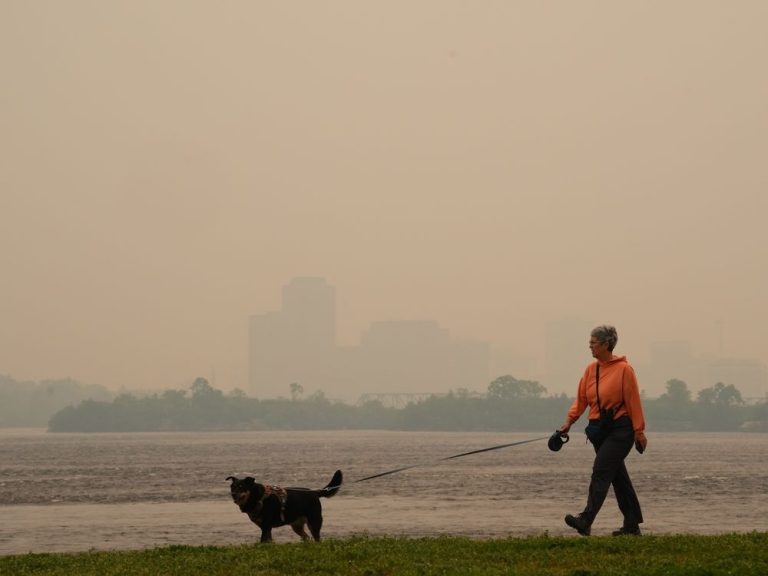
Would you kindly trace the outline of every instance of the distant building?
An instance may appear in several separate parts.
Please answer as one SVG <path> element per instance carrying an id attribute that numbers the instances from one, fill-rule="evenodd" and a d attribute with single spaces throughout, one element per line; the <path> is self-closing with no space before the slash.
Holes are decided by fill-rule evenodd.
<path id="1" fill-rule="evenodd" d="M 290 283 L 282 288 L 282 317 L 292 340 L 291 345 L 307 354 L 312 355 L 319 351 L 329 351 L 335 347 L 336 337 L 336 300 L 335 287 L 329 285 L 324 278 L 312 277 L 293 278 Z"/>
<path id="2" fill-rule="evenodd" d="M 708 358 L 701 361 L 699 380 L 703 389 L 712 386 L 718 382 L 734 385 L 740 392 L 744 400 L 756 400 L 768 398 L 768 367 L 757 360 L 749 359 L 721 358 Z"/>
<path id="3" fill-rule="evenodd" d="M 698 367 L 699 363 L 692 353 L 691 342 L 683 340 L 671 340 L 667 341 L 658 341 L 650 343 L 649 363 L 642 369 L 641 387 L 646 390 L 652 396 L 657 396 L 666 392 L 666 383 L 672 379 L 682 380 L 690 386 L 695 383 L 699 373 Z"/>
<path id="4" fill-rule="evenodd" d="M 666 392 L 666 383 L 672 379 L 678 379 L 687 383 L 694 396 L 699 390 L 713 386 L 718 382 L 734 385 L 741 393 L 743 398 L 757 399 L 765 398 L 768 393 L 768 368 L 759 361 L 752 359 L 723 358 L 716 356 L 699 356 L 693 354 L 691 344 L 683 340 L 651 342 L 649 362 L 641 367 L 638 371 L 643 389 L 647 390 L 650 396 L 657 396 Z"/>
<path id="5" fill-rule="evenodd" d="M 306 388 L 326 387 L 332 379 L 333 357 L 335 350 L 336 326 L 335 288 L 327 284 L 324 278 L 305 277 L 293 279 L 282 291 L 281 311 L 251 316 L 249 330 L 249 386 L 252 394 L 262 397 L 288 396 L 291 382 L 299 383 Z"/>
<path id="6" fill-rule="evenodd" d="M 366 391 L 373 392 L 444 392 L 461 388 L 480 390 L 487 386 L 489 375 L 489 346 L 486 342 L 470 341 L 451 341 L 448 330 L 441 328 L 433 320 L 419 321 L 400 321 L 374 322 L 363 336 L 359 350 Z"/>
<path id="7" fill-rule="evenodd" d="M 251 316 L 249 326 L 249 385 L 252 396 L 263 397 L 289 396 L 291 383 L 297 382 L 308 392 L 321 390 L 329 397 L 355 401 L 362 393 L 415 392 L 443 393 L 461 388 L 484 392 L 489 381 L 490 349 L 485 341 L 452 341 L 448 331 L 432 320 L 374 322 L 363 335 L 359 346 L 337 347 L 336 342 L 336 318 L 335 289 L 322 278 L 295 278 L 282 290 L 282 303 L 280 311 Z"/>

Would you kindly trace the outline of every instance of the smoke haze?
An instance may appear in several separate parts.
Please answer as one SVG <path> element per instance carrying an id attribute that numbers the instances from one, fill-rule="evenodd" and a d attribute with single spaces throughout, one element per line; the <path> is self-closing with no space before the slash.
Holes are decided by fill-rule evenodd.
<path id="1" fill-rule="evenodd" d="M 354 347 L 373 321 L 434 319 L 455 338 L 487 341 L 541 365 L 547 354 L 547 327 L 565 318 L 618 326 L 619 352 L 638 362 L 647 362 L 654 341 L 685 341 L 694 354 L 768 361 L 768 231 L 768 77 L 766 73 L 768 2 L 463 2 L 442 0 L 370 2 L 36 1 L 6 0 L 0 6 L 0 249 L 0 373 L 31 379 L 66 376 L 115 388 L 185 387 L 197 376 L 212 377 L 221 388 L 248 387 L 248 317 L 280 309 L 281 287 L 295 276 L 325 277 L 336 289 L 337 342 Z M 587 332 L 578 343 L 587 364 Z"/>

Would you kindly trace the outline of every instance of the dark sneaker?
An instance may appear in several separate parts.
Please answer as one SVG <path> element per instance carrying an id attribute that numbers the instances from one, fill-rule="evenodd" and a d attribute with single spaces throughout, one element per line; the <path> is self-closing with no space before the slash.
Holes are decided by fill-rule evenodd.
<path id="1" fill-rule="evenodd" d="M 591 526 L 581 515 L 575 516 L 569 514 L 565 516 L 565 523 L 569 526 L 577 530 L 579 534 L 585 536 L 589 536 L 591 532 Z"/>
<path id="2" fill-rule="evenodd" d="M 641 531 L 638 525 L 634 527 L 623 527 L 619 529 L 612 532 L 612 536 L 623 536 L 627 535 L 632 536 L 641 536 Z"/>

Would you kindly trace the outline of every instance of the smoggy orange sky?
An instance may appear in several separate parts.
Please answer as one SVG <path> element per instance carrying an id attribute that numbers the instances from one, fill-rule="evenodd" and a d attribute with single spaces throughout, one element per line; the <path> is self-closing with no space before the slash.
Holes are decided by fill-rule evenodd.
<path id="1" fill-rule="evenodd" d="M 0 5 L 0 372 L 21 380 L 67 377 L 113 387 L 150 388 L 187 386 L 195 376 L 214 374 L 222 389 L 247 386 L 247 316 L 280 308 L 280 288 L 294 276 L 324 276 L 337 290 L 339 344 L 355 344 L 372 320 L 434 318 L 457 339 L 476 338 L 538 358 L 543 357 L 545 323 L 570 316 L 619 327 L 619 352 L 641 361 L 655 340 L 689 340 L 695 353 L 768 361 L 768 234 L 765 223 L 768 205 L 768 2 L 758 1 L 534 2 L 425 0 L 421 1 L 50 1 L 4 0 Z"/>

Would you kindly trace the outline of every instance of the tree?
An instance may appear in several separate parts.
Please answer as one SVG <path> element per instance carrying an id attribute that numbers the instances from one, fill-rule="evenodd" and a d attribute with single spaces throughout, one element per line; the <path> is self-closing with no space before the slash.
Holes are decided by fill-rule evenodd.
<path id="1" fill-rule="evenodd" d="M 304 389 L 302 385 L 296 382 L 293 382 L 289 385 L 290 389 L 290 393 L 292 401 L 296 401 L 303 393 Z"/>
<path id="2" fill-rule="evenodd" d="M 698 395 L 698 402 L 704 404 L 713 404 L 722 407 L 740 405 L 744 403 L 743 399 L 739 390 L 732 384 L 725 385 L 724 383 L 718 382 L 712 387 L 706 388 L 701 390 Z"/>
<path id="3" fill-rule="evenodd" d="M 488 387 L 488 397 L 494 399 L 522 399 L 541 398 L 546 392 L 546 388 L 537 381 L 519 380 L 510 375 L 504 375 L 493 380 Z"/>
<path id="4" fill-rule="evenodd" d="M 314 403 L 325 405 L 329 405 L 330 403 L 325 394 L 322 390 L 318 390 L 312 394 L 309 398 L 309 402 Z"/>
<path id="5" fill-rule="evenodd" d="M 691 393 L 685 381 L 677 379 L 672 379 L 666 382 L 666 393 L 661 395 L 659 399 L 678 406 L 688 404 L 691 400 Z"/>
<path id="6" fill-rule="evenodd" d="M 693 428 L 694 413 L 696 406 L 691 400 L 691 393 L 684 381 L 677 379 L 669 379 L 666 384 L 666 392 L 655 399 L 644 399 L 644 403 L 647 407 L 647 419 L 652 421 L 655 427 L 660 424 L 662 428 L 673 430 L 685 430 Z"/>
<path id="7" fill-rule="evenodd" d="M 199 377 L 195 379 L 190 387 L 193 397 L 202 397 L 209 396 L 216 391 L 210 384 L 206 378 Z"/>
<path id="8" fill-rule="evenodd" d="M 743 420 L 741 405 L 744 403 L 740 392 L 734 385 L 718 382 L 714 386 L 703 389 L 699 392 L 696 405 L 700 427 L 704 430 L 736 430 Z"/>

